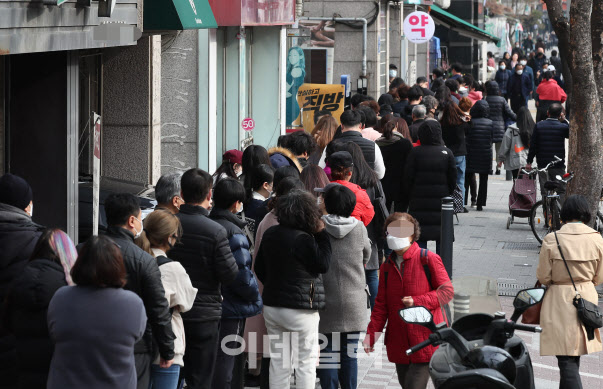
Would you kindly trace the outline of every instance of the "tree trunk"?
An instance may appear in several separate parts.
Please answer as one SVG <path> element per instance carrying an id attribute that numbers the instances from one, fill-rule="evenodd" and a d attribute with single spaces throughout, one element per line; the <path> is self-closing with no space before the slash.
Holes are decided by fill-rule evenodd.
<path id="1" fill-rule="evenodd" d="M 570 43 L 570 25 L 564 13 L 561 0 L 545 0 L 550 21 L 558 39 L 559 56 L 563 59 L 562 63 L 563 65 L 562 72 L 568 96 L 566 106 L 566 112 L 569 118 L 571 113 L 572 97 L 572 75 L 570 69 L 571 58 Z"/>
<path id="2" fill-rule="evenodd" d="M 575 113 L 571 118 L 570 133 L 569 170 L 575 172 L 575 177 L 568 187 L 568 195 L 581 194 L 585 196 L 588 201 L 594 216 L 592 222 L 595 220 L 603 184 L 603 159 L 601 155 L 603 148 L 603 135 L 601 131 L 601 108 L 593 65 L 593 54 L 591 30 L 591 16 L 593 5 L 593 0 L 573 0 L 571 4 L 570 17 L 571 29 L 569 53 L 569 63 L 573 85 L 572 91 L 573 105 Z"/>
<path id="3" fill-rule="evenodd" d="M 603 111 L 603 1 L 598 0 L 593 3 L 593 10 L 591 18 L 592 51 L 593 69 L 601 106 Z"/>

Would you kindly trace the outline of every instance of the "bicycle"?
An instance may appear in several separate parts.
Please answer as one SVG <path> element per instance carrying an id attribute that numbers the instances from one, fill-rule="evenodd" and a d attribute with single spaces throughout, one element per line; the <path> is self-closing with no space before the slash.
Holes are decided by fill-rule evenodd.
<path id="1" fill-rule="evenodd" d="M 542 243 L 543 238 L 549 233 L 560 229 L 561 225 L 560 215 L 561 211 L 560 194 L 565 192 L 565 186 L 574 177 L 573 172 L 564 174 L 563 177 L 557 176 L 555 180 L 550 180 L 542 184 L 546 190 L 546 196 L 534 204 L 530 211 L 529 222 L 531 229 L 539 243 Z M 555 156 L 556 160 L 550 163 L 542 169 L 536 169 L 529 172 L 522 168 L 523 174 L 533 175 L 539 172 L 548 172 L 549 168 L 557 164 L 563 160 Z"/>

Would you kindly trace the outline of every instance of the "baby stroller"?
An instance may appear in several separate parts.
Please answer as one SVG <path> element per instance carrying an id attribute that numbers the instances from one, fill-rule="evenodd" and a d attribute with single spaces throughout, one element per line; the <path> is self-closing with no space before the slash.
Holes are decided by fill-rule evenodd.
<path id="1" fill-rule="evenodd" d="M 529 216 L 531 209 L 537 200 L 537 196 L 536 175 L 530 175 L 523 173 L 521 168 L 517 180 L 514 180 L 513 186 L 509 196 L 509 211 L 510 215 L 507 221 L 507 229 L 509 229 L 511 224 L 513 224 L 515 217 L 522 218 L 529 218 Z"/>

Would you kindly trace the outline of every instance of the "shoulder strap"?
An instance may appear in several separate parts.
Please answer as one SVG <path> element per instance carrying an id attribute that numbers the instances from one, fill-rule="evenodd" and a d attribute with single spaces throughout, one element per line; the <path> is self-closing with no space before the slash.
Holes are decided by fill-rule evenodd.
<path id="1" fill-rule="evenodd" d="M 432 283 L 431 277 L 431 273 L 428 262 L 428 249 L 421 249 L 420 256 L 421 262 L 431 290 L 434 290 Z"/>
<path id="2" fill-rule="evenodd" d="M 572 276 L 567 263 L 565 259 L 562 251 L 560 245 L 557 235 L 556 231 L 554 231 L 555 238 L 557 243 L 557 246 L 561 255 L 562 259 L 564 263 L 568 273 L 570 277 L 570 279 L 575 290 L 577 293 L 577 289 L 576 287 Z"/>
<path id="3" fill-rule="evenodd" d="M 158 266 L 161 266 L 167 263 L 171 262 L 171 260 L 165 256 L 160 256 L 156 257 L 156 258 Z"/>

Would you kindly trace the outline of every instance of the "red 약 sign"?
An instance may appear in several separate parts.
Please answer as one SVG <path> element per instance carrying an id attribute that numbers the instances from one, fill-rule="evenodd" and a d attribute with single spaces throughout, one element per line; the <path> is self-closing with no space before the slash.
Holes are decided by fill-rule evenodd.
<path id="1" fill-rule="evenodd" d="M 255 121 L 251 118 L 245 118 L 242 122 L 242 126 L 243 130 L 248 131 L 252 131 L 255 127 Z"/>

